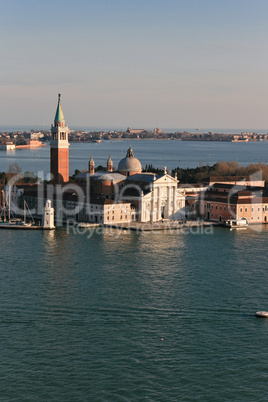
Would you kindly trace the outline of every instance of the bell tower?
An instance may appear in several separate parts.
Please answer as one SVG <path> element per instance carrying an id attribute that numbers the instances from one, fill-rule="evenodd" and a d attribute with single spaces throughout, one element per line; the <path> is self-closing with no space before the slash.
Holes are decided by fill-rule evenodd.
<path id="1" fill-rule="evenodd" d="M 91 155 L 89 163 L 89 173 L 90 175 L 94 175 L 95 169 L 95 165 L 92 155 Z"/>
<path id="2" fill-rule="evenodd" d="M 53 183 L 57 184 L 64 183 L 69 181 L 69 152 L 68 133 L 69 129 L 65 122 L 60 99 L 62 95 L 58 94 L 58 103 L 54 123 L 51 127 L 52 141 L 51 139 L 50 168 L 51 174 L 53 175 L 52 179 Z"/>
<path id="3" fill-rule="evenodd" d="M 109 156 L 107 163 L 107 171 L 109 172 L 113 172 L 113 162 L 110 155 Z"/>

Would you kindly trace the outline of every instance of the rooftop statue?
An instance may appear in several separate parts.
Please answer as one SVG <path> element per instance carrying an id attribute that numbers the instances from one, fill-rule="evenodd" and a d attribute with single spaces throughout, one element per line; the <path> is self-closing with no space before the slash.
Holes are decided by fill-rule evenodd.
<path id="1" fill-rule="evenodd" d="M 127 152 L 126 158 L 127 157 L 134 157 L 133 151 L 131 147 L 132 146 L 130 146 Z"/>

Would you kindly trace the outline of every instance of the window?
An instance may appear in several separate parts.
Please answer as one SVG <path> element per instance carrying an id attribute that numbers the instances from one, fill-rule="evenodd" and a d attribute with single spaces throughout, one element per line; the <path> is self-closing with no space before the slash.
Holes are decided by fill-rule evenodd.
<path id="1" fill-rule="evenodd" d="M 245 212 L 247 212 L 247 207 L 245 207 Z"/>
<path id="2" fill-rule="evenodd" d="M 241 206 L 240 211 L 241 213 L 243 210 Z"/>
<path id="3" fill-rule="evenodd" d="M 253 213 L 254 209 L 252 206 L 252 211 Z"/>
<path id="4" fill-rule="evenodd" d="M 215 209 L 218 209 L 218 206 L 216 204 Z"/>

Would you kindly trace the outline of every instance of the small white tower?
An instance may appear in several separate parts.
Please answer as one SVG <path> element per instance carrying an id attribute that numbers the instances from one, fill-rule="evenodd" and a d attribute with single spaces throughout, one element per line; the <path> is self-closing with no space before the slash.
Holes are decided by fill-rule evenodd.
<path id="1" fill-rule="evenodd" d="M 42 225 L 44 229 L 55 229 L 54 222 L 54 208 L 52 208 L 52 205 L 51 200 L 47 200 L 46 203 L 43 216 L 43 225 Z"/>

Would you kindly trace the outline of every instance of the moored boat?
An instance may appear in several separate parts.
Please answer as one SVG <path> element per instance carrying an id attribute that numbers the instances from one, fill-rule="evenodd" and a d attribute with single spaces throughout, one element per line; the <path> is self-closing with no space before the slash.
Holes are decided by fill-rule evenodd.
<path id="1" fill-rule="evenodd" d="M 259 311 L 257 312 L 256 313 L 256 317 L 267 318 L 268 318 L 268 312 L 266 311 Z"/>
<path id="2" fill-rule="evenodd" d="M 232 220 L 228 220 L 224 222 L 225 226 L 232 229 L 235 228 L 239 229 L 242 228 L 246 228 L 248 226 L 248 222 L 246 218 L 240 218 L 242 219 Z"/>

